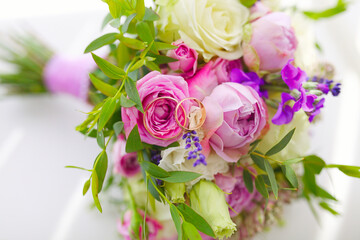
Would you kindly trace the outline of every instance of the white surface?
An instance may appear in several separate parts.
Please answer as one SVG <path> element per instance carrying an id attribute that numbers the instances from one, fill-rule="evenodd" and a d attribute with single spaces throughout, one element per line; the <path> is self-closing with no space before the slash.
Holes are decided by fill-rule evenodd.
<path id="1" fill-rule="evenodd" d="M 104 215 L 90 210 L 91 196 L 83 198 L 81 192 L 81 186 L 89 173 L 63 168 L 67 164 L 90 167 L 99 150 L 94 140 L 85 141 L 82 135 L 75 132 L 74 127 L 84 119 L 84 115 L 76 110 L 86 111 L 89 107 L 69 97 L 48 96 L 34 97 L 24 97 L 0 99 L 0 187 L 1 191 L 0 206 L 0 240 L 14 240 L 27 239 L 74 240 L 117 239 L 116 228 L 116 212 L 109 206 L 104 206 Z M 352 9 L 345 14 L 328 21 L 320 22 L 317 27 L 317 34 L 325 53 L 325 58 L 336 65 L 339 79 L 343 79 L 344 85 L 342 94 L 338 99 L 328 98 L 322 120 L 314 129 L 313 150 L 329 162 L 360 165 L 358 144 L 360 135 L 359 124 L 360 103 L 359 99 L 360 53 L 360 32 L 359 3 L 355 3 Z M 99 0 L 56 1 L 0 1 L 0 37 L 14 28 L 29 27 L 34 30 L 57 51 L 80 54 L 89 42 L 100 35 L 99 31 L 102 19 L 106 14 L 106 5 Z M 329 171 L 336 182 L 331 183 L 326 173 L 322 175 L 323 186 L 332 191 L 341 202 L 339 209 L 343 216 L 335 218 L 326 213 L 321 215 L 322 221 L 322 228 L 317 224 L 305 202 L 299 201 L 285 208 L 286 227 L 272 229 L 270 233 L 260 235 L 256 239 L 292 239 L 296 240 L 309 239 L 326 240 L 349 239 L 360 239 L 360 229 L 358 225 L 360 190 L 360 180 L 350 179 L 335 171 Z"/>

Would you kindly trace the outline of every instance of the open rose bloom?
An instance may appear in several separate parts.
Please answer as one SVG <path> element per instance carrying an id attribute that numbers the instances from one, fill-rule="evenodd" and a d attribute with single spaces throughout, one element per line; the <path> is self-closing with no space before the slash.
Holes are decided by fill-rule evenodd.
<path id="1" fill-rule="evenodd" d="M 92 114 L 94 125 L 87 124 L 85 132 L 97 125 L 97 141 L 104 150 L 102 135 L 110 137 L 118 135 L 113 150 L 111 186 L 120 187 L 124 193 L 125 207 L 128 211 L 118 223 L 118 231 L 126 239 L 178 239 L 179 234 L 185 239 L 248 239 L 281 220 L 282 207 L 298 196 L 321 199 L 323 208 L 327 208 L 330 194 L 315 184 L 316 177 L 326 165 L 324 161 L 315 155 L 307 155 L 309 143 L 309 125 L 316 120 L 325 104 L 325 95 L 337 96 L 340 92 L 340 84 L 333 81 L 333 69 L 319 61 L 317 74 L 307 72 L 297 65 L 296 52 L 299 44 L 289 11 L 275 11 L 267 1 L 258 1 L 249 7 L 246 1 L 230 0 L 155 0 L 156 10 L 146 9 L 142 15 L 140 3 L 133 12 L 130 5 L 121 10 L 127 19 L 120 29 L 130 34 L 123 34 L 114 36 L 122 43 L 114 42 L 117 51 L 109 59 L 118 58 L 117 67 L 96 59 L 102 71 L 111 79 L 97 85 L 100 93 L 109 97 L 99 102 Z M 92 180 L 103 176 L 105 150 L 96 162 Z M 118 14 L 109 2 L 112 16 Z"/>

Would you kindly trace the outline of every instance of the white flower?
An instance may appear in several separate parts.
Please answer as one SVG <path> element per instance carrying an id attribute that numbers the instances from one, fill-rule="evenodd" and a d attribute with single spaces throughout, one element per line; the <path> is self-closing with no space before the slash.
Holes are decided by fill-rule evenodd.
<path id="1" fill-rule="evenodd" d="M 212 153 L 206 158 L 207 166 L 201 164 L 193 168 L 194 159 L 190 160 L 186 159 L 190 150 L 191 149 L 185 149 L 185 143 L 186 142 L 182 141 L 179 147 L 175 147 L 169 148 L 161 152 L 162 157 L 159 166 L 167 171 L 186 171 L 195 172 L 203 175 L 201 177 L 191 182 L 189 185 L 193 185 L 201 179 L 213 180 L 215 174 L 219 173 L 223 173 L 227 172 L 229 168 L 227 162 L 225 161 L 216 154 Z"/>
<path id="2" fill-rule="evenodd" d="M 156 3 L 159 6 L 158 11 L 161 19 L 158 24 L 160 31 L 160 37 L 165 41 L 173 38 L 176 30 L 185 44 L 201 53 L 206 61 L 210 60 L 214 55 L 229 60 L 239 59 L 242 55 L 241 43 L 243 36 L 243 26 L 248 20 L 249 14 L 249 10 L 245 7 L 237 0 L 185 0 L 169 1 L 157 0 Z"/>
<path id="3" fill-rule="evenodd" d="M 310 145 L 309 128 L 310 124 L 306 115 L 303 111 L 298 111 L 300 112 L 295 113 L 293 120 L 288 124 L 280 125 L 275 125 L 270 122 L 270 128 L 266 135 L 264 136 L 259 144 L 257 149 L 264 153 L 276 144 L 291 130 L 296 127 L 293 137 L 287 146 L 281 151 L 273 156 L 272 158 L 282 161 L 299 157 L 305 156 L 308 150 Z M 274 114 L 274 112 L 269 111 L 270 119 Z"/>

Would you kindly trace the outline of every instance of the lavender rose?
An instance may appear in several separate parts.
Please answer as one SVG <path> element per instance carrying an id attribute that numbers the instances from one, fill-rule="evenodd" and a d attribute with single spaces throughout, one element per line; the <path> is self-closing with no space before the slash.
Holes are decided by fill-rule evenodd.
<path id="1" fill-rule="evenodd" d="M 167 51 L 167 56 L 178 60 L 179 61 L 168 63 L 169 67 L 174 71 L 180 70 L 184 73 L 184 77 L 190 77 L 194 75 L 197 69 L 197 64 L 198 54 L 195 50 L 188 47 L 182 40 L 179 40 L 171 44 L 178 47 L 177 49 Z"/>
<path id="2" fill-rule="evenodd" d="M 266 125 L 268 116 L 266 105 L 255 90 L 250 87 L 235 83 L 223 83 L 215 88 L 210 95 L 203 100 L 207 115 L 205 123 L 203 127 L 206 133 L 206 136 L 202 143 L 206 154 L 208 151 L 208 145 L 210 145 L 220 157 L 229 162 L 237 162 L 241 156 L 247 152 L 250 143 L 257 139 Z M 209 144 L 206 143 L 207 139 Z"/>
<path id="3" fill-rule="evenodd" d="M 119 135 L 117 140 L 113 148 L 114 170 L 114 172 L 123 176 L 128 177 L 132 177 L 136 175 L 136 174 L 140 172 L 140 166 L 137 160 L 137 154 L 136 152 L 132 153 L 126 153 L 125 149 L 126 145 L 125 137 L 123 135 Z"/>
<path id="4" fill-rule="evenodd" d="M 188 85 L 182 77 L 178 76 L 160 74 L 159 72 L 153 71 L 145 76 L 137 82 L 137 87 L 142 104 L 144 109 L 147 109 L 147 116 L 145 120 L 148 129 L 145 128 L 144 123 L 144 115 L 134 107 L 128 108 L 122 108 L 122 119 L 124 123 L 124 129 L 127 136 L 128 136 L 135 125 L 138 125 L 141 140 L 146 143 L 164 147 L 178 140 L 182 136 L 178 135 L 183 131 L 176 122 L 175 117 L 175 109 L 178 101 L 189 97 Z M 178 111 L 180 123 L 185 119 L 185 115 L 183 111 Z M 185 112 L 188 112 L 189 104 L 186 100 L 183 105 Z M 165 97 L 167 98 L 159 99 L 151 104 L 152 101 L 161 97 Z"/>
<path id="5" fill-rule="evenodd" d="M 258 19 L 251 23 L 252 29 L 252 36 L 250 42 L 248 42 L 243 44 L 244 52 L 244 58 L 246 65 L 256 72 L 256 70 L 274 72 L 281 70 L 285 66 L 289 59 L 294 58 L 294 54 L 298 43 L 293 29 L 291 26 L 290 17 L 284 13 L 280 12 L 273 12 Z"/>

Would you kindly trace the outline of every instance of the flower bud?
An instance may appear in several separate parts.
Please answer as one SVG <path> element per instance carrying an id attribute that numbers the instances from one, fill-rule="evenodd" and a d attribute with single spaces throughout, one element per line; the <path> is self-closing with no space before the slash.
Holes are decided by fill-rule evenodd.
<path id="1" fill-rule="evenodd" d="M 185 201 L 184 195 L 185 193 L 185 183 L 173 183 L 165 182 L 165 191 L 169 199 L 172 203 L 184 203 Z"/>
<path id="2" fill-rule="evenodd" d="M 195 185 L 194 185 L 190 193 L 190 197 L 191 207 L 205 219 L 209 223 L 213 230 L 215 234 L 216 238 L 223 239 L 231 236 L 236 230 L 236 224 L 231 220 L 227 204 L 225 200 L 225 196 L 223 192 L 217 185 L 212 182 L 204 180 L 202 180 Z"/>

